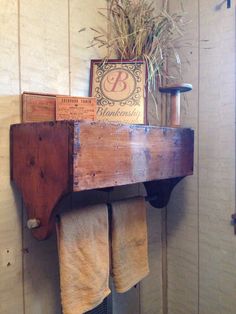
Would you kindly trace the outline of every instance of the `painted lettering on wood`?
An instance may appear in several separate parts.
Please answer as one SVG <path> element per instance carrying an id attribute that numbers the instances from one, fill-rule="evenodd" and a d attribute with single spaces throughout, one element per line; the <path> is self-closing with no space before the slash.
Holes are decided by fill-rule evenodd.
<path id="1" fill-rule="evenodd" d="M 91 63 L 90 91 L 90 95 L 97 98 L 97 120 L 117 122 L 133 124 L 144 124 L 146 121 L 146 64 L 142 61 L 109 60 L 105 62 L 101 60 L 92 60 Z"/>
<path id="2" fill-rule="evenodd" d="M 96 118 L 96 104 L 97 106 L 96 98 L 92 97 L 84 97 L 56 96 L 56 120 L 90 120 L 94 121 Z"/>

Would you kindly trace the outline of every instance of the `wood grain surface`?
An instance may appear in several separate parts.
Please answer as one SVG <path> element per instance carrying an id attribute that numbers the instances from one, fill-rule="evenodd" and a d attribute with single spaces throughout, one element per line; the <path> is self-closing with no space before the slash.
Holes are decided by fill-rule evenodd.
<path id="1" fill-rule="evenodd" d="M 20 124 L 11 126 L 11 177 L 21 191 L 28 214 L 28 219 L 40 220 L 40 227 L 32 229 L 34 236 L 39 239 L 43 239 L 47 237 L 52 228 L 53 211 L 58 202 L 63 196 L 72 191 L 76 192 L 115 186 L 125 185 L 155 180 L 187 176 L 193 173 L 193 133 L 192 129 L 167 128 L 132 125 L 123 125 L 111 123 L 76 121 L 60 121 L 54 122 Z"/>
<path id="2" fill-rule="evenodd" d="M 69 192 L 70 182 L 69 184 L 70 174 L 70 149 L 72 146 L 68 142 L 70 129 L 66 123 L 36 123 L 32 124 L 16 125 L 11 128 L 11 177 L 14 181 L 21 192 L 27 211 L 28 219 L 38 219 L 40 222 L 40 228 L 33 229 L 33 233 L 38 239 L 47 238 L 51 223 L 52 212 L 61 197 Z"/>
<path id="3" fill-rule="evenodd" d="M 189 175 L 193 173 L 193 131 L 190 129 L 179 129 L 148 126 L 126 125 L 99 123 L 83 123 L 75 122 L 74 157 L 74 191 L 130 184 L 161 179 L 171 178 Z"/>
<path id="4" fill-rule="evenodd" d="M 24 92 L 22 96 L 22 123 L 31 122 L 53 121 L 54 121 L 56 117 L 56 95 L 44 94 L 34 93 L 30 93 Z"/>

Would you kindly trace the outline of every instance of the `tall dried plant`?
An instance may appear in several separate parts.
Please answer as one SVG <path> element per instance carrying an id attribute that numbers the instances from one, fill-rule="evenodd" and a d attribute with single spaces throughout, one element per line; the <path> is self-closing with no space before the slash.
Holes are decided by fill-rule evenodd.
<path id="1" fill-rule="evenodd" d="M 106 59 L 114 56 L 119 59 L 138 60 L 145 60 L 148 68 L 148 86 L 155 89 L 157 77 L 161 81 L 168 76 L 165 67 L 166 60 L 171 58 L 180 70 L 181 63 L 180 58 L 176 44 L 179 39 L 183 36 L 183 31 L 186 24 L 184 11 L 169 14 L 167 11 L 168 0 L 166 0 L 162 10 L 157 15 L 154 6 L 154 1 L 142 0 L 107 0 L 107 8 L 98 10 L 107 22 L 108 28 L 100 30 L 91 28 L 96 33 L 91 42 L 90 47 L 106 47 L 108 52 Z"/>

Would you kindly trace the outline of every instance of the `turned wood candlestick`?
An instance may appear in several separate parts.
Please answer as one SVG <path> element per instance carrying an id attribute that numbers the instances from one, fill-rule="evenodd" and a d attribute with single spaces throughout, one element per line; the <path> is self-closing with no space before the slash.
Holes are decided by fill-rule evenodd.
<path id="1" fill-rule="evenodd" d="M 165 93 L 170 94 L 171 98 L 170 118 L 169 126 L 172 127 L 180 127 L 180 93 L 182 93 L 187 92 L 192 90 L 192 85 L 190 84 L 182 84 L 178 85 L 175 85 L 160 87 L 159 90 L 161 93 Z"/>

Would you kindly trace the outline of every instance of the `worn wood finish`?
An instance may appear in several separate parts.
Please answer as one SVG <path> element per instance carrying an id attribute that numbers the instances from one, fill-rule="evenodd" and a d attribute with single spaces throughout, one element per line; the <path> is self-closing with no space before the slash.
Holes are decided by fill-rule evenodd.
<path id="1" fill-rule="evenodd" d="M 74 173 L 74 183 L 73 190 L 76 191 L 135 183 L 184 176 L 192 174 L 193 170 L 193 131 L 189 129 L 179 129 L 155 127 L 150 126 L 124 125 L 96 123 L 83 123 L 75 122 Z"/>
<path id="2" fill-rule="evenodd" d="M 22 193 L 25 204 L 28 211 L 28 218 L 34 221 L 33 233 L 36 238 L 43 239 L 47 237 L 52 227 L 53 210 L 61 197 L 70 192 L 76 192 L 157 180 L 161 180 L 161 192 L 165 187 L 163 179 L 173 179 L 174 185 L 167 180 L 167 193 L 163 193 L 164 198 L 171 193 L 169 187 L 175 186 L 176 178 L 193 174 L 193 131 L 189 129 L 180 129 L 131 125 L 123 125 L 111 123 L 70 121 L 51 122 L 13 125 L 11 129 L 11 155 L 12 177 Z M 158 202 L 153 202 L 154 206 L 158 206 Z M 151 196 L 155 194 L 152 187 Z M 160 185 L 154 185 L 154 190 Z"/>
<path id="3" fill-rule="evenodd" d="M 69 192 L 70 183 L 69 183 L 71 171 L 70 168 L 71 164 L 69 158 L 71 158 L 69 140 L 69 134 L 71 130 L 65 123 L 52 123 L 44 123 L 26 124 L 22 125 L 18 124 L 11 128 L 11 177 L 15 182 L 22 194 L 28 214 L 28 219 L 37 219 L 41 222 L 39 228 L 33 229 L 33 233 L 36 238 L 41 239 L 46 238 L 51 227 L 53 210 L 61 197 Z"/>
<path id="4" fill-rule="evenodd" d="M 22 123 L 31 122 L 52 121 L 54 121 L 56 117 L 56 95 L 46 94 L 32 93 L 24 92 L 22 95 Z"/>

